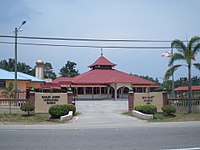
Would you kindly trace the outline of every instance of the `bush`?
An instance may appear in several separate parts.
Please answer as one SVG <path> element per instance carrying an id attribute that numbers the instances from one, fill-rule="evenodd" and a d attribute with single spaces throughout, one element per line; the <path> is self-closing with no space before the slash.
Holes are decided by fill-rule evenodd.
<path id="1" fill-rule="evenodd" d="M 135 111 L 136 110 L 143 113 L 148 114 L 155 114 L 157 111 L 157 107 L 153 105 L 149 104 L 144 104 L 146 105 L 139 105 L 135 107 Z"/>
<path id="2" fill-rule="evenodd" d="M 69 106 L 66 104 L 62 105 L 56 104 L 58 105 L 54 105 L 49 108 L 49 114 L 50 114 L 52 118 L 59 118 L 64 115 L 67 115 L 69 112 Z"/>
<path id="3" fill-rule="evenodd" d="M 164 106 L 161 108 L 163 112 L 167 115 L 170 115 L 176 112 L 176 108 L 174 106 L 170 105 L 165 105 L 167 106 Z"/>
<path id="4" fill-rule="evenodd" d="M 73 115 L 77 114 L 76 113 L 76 109 L 75 105 L 71 104 L 68 104 L 69 108 L 69 111 L 73 111 Z"/>
<path id="5" fill-rule="evenodd" d="M 27 110 L 28 114 L 29 115 L 30 115 L 30 111 L 33 111 L 35 108 L 33 104 L 29 103 L 26 103 L 20 107 L 21 110 L 26 112 Z"/>

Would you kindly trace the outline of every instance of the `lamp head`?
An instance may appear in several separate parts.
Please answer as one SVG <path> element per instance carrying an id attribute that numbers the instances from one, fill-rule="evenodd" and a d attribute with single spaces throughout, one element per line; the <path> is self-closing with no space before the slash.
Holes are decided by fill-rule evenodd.
<path id="1" fill-rule="evenodd" d="M 133 91 L 133 88 L 129 88 L 129 91 Z"/>
<path id="2" fill-rule="evenodd" d="M 25 21 L 23 21 L 22 24 L 23 25 L 27 22 Z"/>

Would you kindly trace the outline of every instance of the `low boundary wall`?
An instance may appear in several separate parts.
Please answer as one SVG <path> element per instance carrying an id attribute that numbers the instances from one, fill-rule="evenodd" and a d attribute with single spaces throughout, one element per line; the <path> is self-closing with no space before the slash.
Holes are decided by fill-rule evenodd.
<path id="1" fill-rule="evenodd" d="M 168 99 L 168 105 L 172 105 L 176 107 L 176 112 L 183 113 L 187 113 L 189 108 L 189 100 L 187 99 Z M 200 112 L 200 99 L 192 99 L 191 104 L 192 112 Z"/>
<path id="2" fill-rule="evenodd" d="M 166 100 L 167 101 L 166 97 L 167 93 L 165 92 L 157 92 L 141 93 L 133 93 L 133 91 L 131 91 L 129 92 L 128 101 L 128 109 L 130 113 L 133 109 L 134 111 L 135 106 L 139 105 L 150 104 L 155 105 L 157 107 L 157 111 L 159 112 L 163 111 L 161 110 L 162 106 L 167 105 L 167 104 Z"/>
<path id="3" fill-rule="evenodd" d="M 58 104 L 67 104 L 68 102 L 67 93 L 35 93 L 35 113 L 48 113 L 49 108 L 53 105 Z"/>

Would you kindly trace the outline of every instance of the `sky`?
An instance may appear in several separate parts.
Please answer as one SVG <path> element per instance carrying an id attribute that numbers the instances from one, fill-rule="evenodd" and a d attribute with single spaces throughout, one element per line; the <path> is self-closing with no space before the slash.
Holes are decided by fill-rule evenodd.
<path id="1" fill-rule="evenodd" d="M 200 36 L 200 21 L 198 17 L 200 13 L 200 0 L 42 0 L 38 1 L 34 0 L 0 0 L 0 35 L 14 35 L 14 28 L 20 26 L 24 19 L 28 22 L 22 26 L 22 31 L 18 33 L 18 36 L 56 37 L 71 38 L 85 38 L 108 39 L 125 39 L 158 40 L 166 40 L 171 41 L 175 39 L 188 40 L 195 35 Z M 101 54 L 101 48 L 85 48 L 59 47 L 18 45 L 18 61 L 23 62 L 33 67 L 38 59 L 48 62 L 52 64 L 55 71 L 59 77 L 59 70 L 65 65 L 68 60 L 73 61 L 77 63 L 77 68 L 81 74 L 89 70 L 88 66 L 94 62 Z M 117 49 L 105 48 L 102 54 L 109 60 L 117 65 L 115 69 L 134 74 L 141 75 L 147 75 L 162 81 L 164 75 L 168 67 L 168 58 L 162 58 L 161 54 L 171 49 L 127 49 L 121 48 Z M 121 46 L 163 46 L 170 47 L 170 42 L 162 43 L 158 43 L 98 42 L 59 41 L 30 40 L 22 39 L 18 39 L 18 42 L 25 42 L 74 45 Z M 0 60 L 14 58 L 14 45 L 4 44 L 0 44 Z M 184 67 L 175 73 L 175 79 L 187 76 L 187 68 Z M 14 42 L 14 39 L 4 38 L 0 37 L 0 42 Z M 193 68 L 192 76 L 199 76 L 200 72 Z M 200 62 L 200 53 L 196 58 L 196 62 Z"/>

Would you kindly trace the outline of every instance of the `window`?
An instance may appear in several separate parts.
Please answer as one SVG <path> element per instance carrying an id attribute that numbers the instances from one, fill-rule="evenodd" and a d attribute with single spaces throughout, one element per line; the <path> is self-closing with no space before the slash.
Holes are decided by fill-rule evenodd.
<path id="1" fill-rule="evenodd" d="M 84 88 L 78 88 L 78 94 L 84 94 Z"/>
<path id="2" fill-rule="evenodd" d="M 109 94 L 113 94 L 115 92 L 114 88 L 111 87 L 109 93 Z"/>
<path id="3" fill-rule="evenodd" d="M 86 87 L 86 94 L 92 94 L 92 88 L 90 87 Z"/>
<path id="4" fill-rule="evenodd" d="M 6 83 L 4 82 L 6 81 L 0 81 L 0 88 L 5 88 Z"/>
<path id="5" fill-rule="evenodd" d="M 94 94 L 99 94 L 100 92 L 99 87 L 94 87 L 93 91 L 94 89 Z"/>
<path id="6" fill-rule="evenodd" d="M 137 88 L 137 92 L 140 93 L 142 93 L 142 88 Z"/>
<path id="7" fill-rule="evenodd" d="M 106 87 L 102 87 L 101 90 L 101 94 L 107 94 L 107 88 Z"/>
<path id="8" fill-rule="evenodd" d="M 129 93 L 129 89 L 126 87 L 125 87 L 123 92 L 124 94 L 128 94 Z"/>

